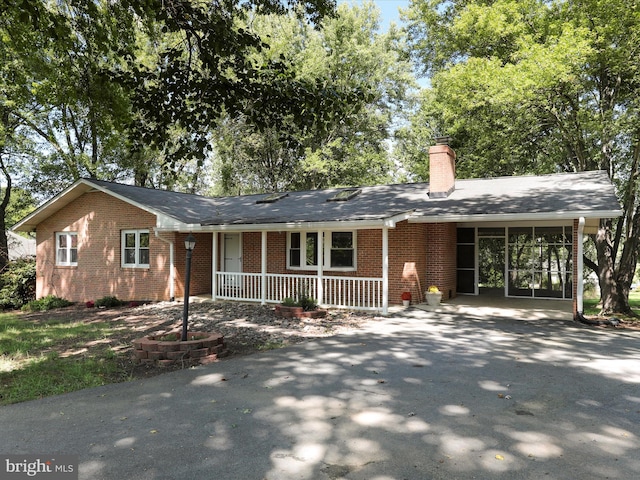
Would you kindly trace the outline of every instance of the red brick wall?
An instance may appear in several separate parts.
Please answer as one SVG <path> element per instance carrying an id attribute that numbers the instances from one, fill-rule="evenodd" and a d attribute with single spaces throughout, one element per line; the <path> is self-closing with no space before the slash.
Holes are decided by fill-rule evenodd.
<path id="1" fill-rule="evenodd" d="M 436 285 L 443 294 L 443 299 L 448 299 L 456 296 L 456 224 L 452 223 L 443 223 L 441 224 L 427 224 L 427 243 L 426 247 L 427 257 L 426 282 L 425 289 L 432 285 Z"/>
<path id="2" fill-rule="evenodd" d="M 410 291 L 414 302 L 423 302 L 424 294 L 429 285 L 436 285 L 443 291 L 445 299 L 455 296 L 456 274 L 456 224 L 415 224 L 405 221 L 397 223 L 396 228 L 389 229 L 389 304 L 401 304 L 401 293 Z M 326 275 L 335 276 L 374 277 L 379 279 L 382 275 L 382 229 L 370 229 L 357 231 L 357 272 L 342 272 L 326 271 Z M 314 274 L 309 270 L 286 270 L 286 232 L 269 232 L 267 238 L 268 246 L 267 273 L 294 274 Z M 243 264 L 245 272 L 259 273 L 261 269 L 261 234 L 257 232 L 245 232 L 243 236 Z"/>
<path id="3" fill-rule="evenodd" d="M 196 245 L 192 253 L 190 295 L 210 294 L 212 290 L 212 233 L 193 233 L 196 240 Z M 186 233 L 175 234 L 175 256 L 174 260 L 176 269 L 175 285 L 175 293 L 176 297 L 184 297 L 184 286 L 186 270 L 186 251 L 184 246 L 184 242 L 188 234 Z"/>
<path id="4" fill-rule="evenodd" d="M 106 296 L 115 296 L 123 300 L 160 300 L 169 298 L 169 245 L 154 236 L 152 229 L 155 225 L 155 216 L 101 192 L 91 192 L 83 195 L 38 225 L 36 234 L 37 242 L 37 298 L 52 294 L 77 302 L 93 300 Z M 150 229 L 150 268 L 122 268 L 121 263 L 121 229 Z M 55 233 L 60 231 L 78 232 L 78 266 L 60 267 L 55 265 Z"/>
<path id="5" fill-rule="evenodd" d="M 398 223 L 394 229 L 389 229 L 389 304 L 402 304 L 401 296 L 403 292 L 409 291 L 412 296 L 412 302 L 419 303 L 423 300 L 425 287 L 425 274 L 427 266 L 426 234 L 427 228 L 426 224 L 409 223 L 405 221 Z"/>

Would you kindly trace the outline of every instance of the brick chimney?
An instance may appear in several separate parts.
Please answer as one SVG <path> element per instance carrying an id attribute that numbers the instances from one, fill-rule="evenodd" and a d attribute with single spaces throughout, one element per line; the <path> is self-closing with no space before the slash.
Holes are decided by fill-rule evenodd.
<path id="1" fill-rule="evenodd" d="M 429 173 L 430 177 L 429 184 L 429 198 L 447 198 L 455 189 L 455 163 L 456 153 L 448 146 L 449 137 L 441 137 L 436 139 L 436 145 L 429 147 Z"/>

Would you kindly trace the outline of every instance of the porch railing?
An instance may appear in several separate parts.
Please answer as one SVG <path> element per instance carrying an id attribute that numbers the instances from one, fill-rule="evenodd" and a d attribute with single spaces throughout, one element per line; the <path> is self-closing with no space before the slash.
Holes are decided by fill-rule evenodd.
<path id="1" fill-rule="evenodd" d="M 321 304 L 325 306 L 351 308 L 359 310 L 382 310 L 382 278 L 349 277 L 337 276 L 322 276 L 322 295 Z M 216 272 L 216 298 L 243 301 L 263 301 L 262 282 L 264 277 L 259 273 L 223 272 Z M 320 300 L 318 277 L 311 275 L 292 275 L 266 274 L 266 296 L 263 300 L 269 303 L 277 303 L 288 297 L 295 298 L 302 294 L 306 294 L 311 297 Z"/>

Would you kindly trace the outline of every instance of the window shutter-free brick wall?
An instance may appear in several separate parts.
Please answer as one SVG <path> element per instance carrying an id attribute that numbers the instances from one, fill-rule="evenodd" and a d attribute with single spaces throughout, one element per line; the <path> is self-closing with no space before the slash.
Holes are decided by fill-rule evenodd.
<path id="1" fill-rule="evenodd" d="M 36 269 L 37 298 L 52 294 L 76 302 L 83 302 L 109 296 L 115 296 L 122 300 L 164 300 L 169 298 L 169 245 L 155 237 L 152 230 L 156 223 L 156 216 L 101 192 L 87 192 L 38 225 L 36 233 L 37 249 Z M 148 268 L 122 268 L 121 263 L 121 231 L 127 229 L 150 229 L 150 264 Z M 78 265 L 70 267 L 55 266 L 55 233 L 60 231 L 78 232 Z"/>

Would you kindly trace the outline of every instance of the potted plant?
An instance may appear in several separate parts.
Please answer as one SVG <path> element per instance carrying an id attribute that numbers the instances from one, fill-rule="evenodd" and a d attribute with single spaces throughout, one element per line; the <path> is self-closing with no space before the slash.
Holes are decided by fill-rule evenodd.
<path id="1" fill-rule="evenodd" d="M 425 294 L 426 300 L 429 306 L 436 306 L 440 304 L 442 297 L 442 293 L 436 285 L 431 285 Z"/>
<path id="2" fill-rule="evenodd" d="M 401 298 L 405 307 L 408 307 L 410 304 L 412 297 L 410 292 L 403 292 L 401 296 Z"/>

